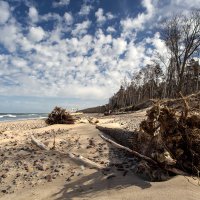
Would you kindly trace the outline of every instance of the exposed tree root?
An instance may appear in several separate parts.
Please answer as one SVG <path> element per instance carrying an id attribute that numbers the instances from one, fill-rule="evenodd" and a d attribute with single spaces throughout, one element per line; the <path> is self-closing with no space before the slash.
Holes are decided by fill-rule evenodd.
<path id="1" fill-rule="evenodd" d="M 175 99 L 173 102 L 173 106 L 166 106 L 171 104 L 165 101 L 160 103 L 159 107 L 156 103 L 147 113 L 147 119 L 142 122 L 140 126 L 141 130 L 152 137 L 158 134 L 159 129 L 160 140 L 157 141 L 157 145 L 163 145 L 169 151 L 173 158 L 177 160 L 176 168 L 183 170 L 187 173 L 198 175 L 200 168 L 200 113 L 198 112 L 193 113 L 192 107 L 194 104 L 189 105 L 190 98 L 200 97 L 199 92 L 195 95 L 190 95 L 189 97 L 185 97 L 180 93 L 179 93 L 182 98 L 176 101 L 180 104 L 180 100 L 182 101 L 183 106 L 178 108 L 174 106 Z"/>
<path id="2" fill-rule="evenodd" d="M 153 105 L 147 112 L 147 118 L 141 122 L 139 131 L 135 131 L 133 132 L 116 127 L 111 127 L 103 125 L 97 125 L 98 129 L 114 138 L 118 143 L 112 140 L 111 140 L 100 134 L 101 137 L 108 142 L 117 147 L 125 150 L 140 158 L 145 162 L 140 161 L 138 164 L 139 168 L 136 172 L 146 171 L 151 180 L 167 180 L 160 178 L 164 174 L 162 170 L 169 172 L 173 172 L 173 174 L 186 175 L 194 175 L 199 177 L 200 171 L 200 103 L 200 92 L 186 97 L 185 97 L 180 93 L 181 98 L 172 100 L 165 100 L 153 101 Z M 132 146 L 130 146 L 130 140 L 134 141 Z M 160 170 L 160 174 L 156 173 Z"/>
<path id="3" fill-rule="evenodd" d="M 53 111 L 49 114 L 47 120 L 46 118 L 46 123 L 51 125 L 54 124 L 74 124 L 75 120 L 71 114 L 64 109 L 60 107 L 55 107 Z"/>

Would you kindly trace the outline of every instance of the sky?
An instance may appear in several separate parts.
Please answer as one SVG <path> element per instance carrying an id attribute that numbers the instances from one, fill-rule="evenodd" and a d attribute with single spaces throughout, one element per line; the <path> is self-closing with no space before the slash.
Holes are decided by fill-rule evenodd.
<path id="1" fill-rule="evenodd" d="M 131 77 L 131 74 L 137 71 L 142 67 L 148 64 L 151 64 L 156 52 L 161 52 L 164 56 L 167 50 L 163 41 L 161 40 L 159 32 L 159 25 L 162 20 L 171 16 L 177 13 L 187 13 L 191 10 L 200 8 L 200 0 L 83 0 L 0 0 L 0 109 L 0 113 L 5 112 L 50 112 L 57 105 L 68 109 L 75 108 L 83 108 L 100 105 L 107 103 L 109 98 L 118 90 L 124 77 Z"/>

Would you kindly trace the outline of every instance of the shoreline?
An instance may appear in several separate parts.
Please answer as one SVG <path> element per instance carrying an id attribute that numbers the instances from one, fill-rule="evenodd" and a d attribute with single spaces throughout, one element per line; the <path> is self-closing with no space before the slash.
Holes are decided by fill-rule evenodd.
<path id="1" fill-rule="evenodd" d="M 47 119 L 47 117 L 42 117 L 38 118 L 25 118 L 21 119 L 7 120 L 3 120 L 1 121 L 0 119 L 0 123 L 1 123 L 4 122 L 2 123 L 6 122 L 4 123 L 9 122 L 16 122 L 20 121 L 33 120 L 40 120 Z"/>
<path id="2" fill-rule="evenodd" d="M 0 113 L 0 122 L 5 122 L 16 121 L 23 120 L 27 120 L 31 119 L 29 120 L 41 119 L 46 118 L 48 117 L 48 113 Z"/>

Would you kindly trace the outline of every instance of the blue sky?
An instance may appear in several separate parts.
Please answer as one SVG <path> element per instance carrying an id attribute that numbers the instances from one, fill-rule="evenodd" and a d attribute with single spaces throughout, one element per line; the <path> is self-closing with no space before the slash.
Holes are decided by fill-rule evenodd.
<path id="1" fill-rule="evenodd" d="M 164 42 L 160 39 L 159 28 L 159 24 L 164 18 L 168 18 L 175 13 L 186 13 L 194 8 L 200 8 L 200 0 L 165 0 L 161 1 L 157 0 L 12 0 L 0 1 L 0 105 L 0 112 L 49 112 L 53 107 L 57 105 L 69 108 L 81 108 L 99 105 L 106 103 L 111 95 L 117 91 L 124 77 L 138 70 L 147 64 L 151 64 L 157 51 L 166 56 L 167 52 Z"/>

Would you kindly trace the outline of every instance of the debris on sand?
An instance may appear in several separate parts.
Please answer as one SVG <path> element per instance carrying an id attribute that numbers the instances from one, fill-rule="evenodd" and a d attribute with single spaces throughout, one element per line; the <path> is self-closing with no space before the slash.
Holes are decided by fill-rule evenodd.
<path id="1" fill-rule="evenodd" d="M 47 120 L 46 118 L 46 123 L 51 125 L 54 124 L 74 124 L 75 122 L 75 120 L 71 114 L 64 109 L 60 107 L 55 107 L 51 113 L 49 114 Z"/>
<path id="2" fill-rule="evenodd" d="M 149 136 L 154 140 L 156 139 L 157 145 L 164 146 L 176 162 L 175 166 L 179 169 L 191 174 L 198 175 L 200 171 L 200 113 L 195 104 L 190 98 L 197 99 L 194 97 L 200 97 L 199 93 L 195 95 L 192 95 L 188 98 L 183 97 L 181 93 L 182 107 L 180 104 L 172 107 L 167 106 L 168 102 L 157 102 L 147 113 L 147 119 L 141 122 L 140 127 L 141 131 Z M 191 102 L 190 104 L 187 102 Z"/>

